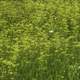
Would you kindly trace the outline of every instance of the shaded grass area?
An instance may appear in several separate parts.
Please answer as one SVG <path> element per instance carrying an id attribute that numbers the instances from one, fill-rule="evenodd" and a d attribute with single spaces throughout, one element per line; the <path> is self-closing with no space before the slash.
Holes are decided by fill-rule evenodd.
<path id="1" fill-rule="evenodd" d="M 1 0 L 0 3 L 0 80 L 79 80 L 80 78 L 80 3 L 79 5 L 80 1 L 78 0 Z"/>

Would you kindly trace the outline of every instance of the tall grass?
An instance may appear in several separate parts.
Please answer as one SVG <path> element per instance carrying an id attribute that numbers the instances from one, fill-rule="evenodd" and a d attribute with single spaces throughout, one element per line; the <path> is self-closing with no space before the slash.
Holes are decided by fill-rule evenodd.
<path id="1" fill-rule="evenodd" d="M 0 3 L 0 80 L 79 80 L 80 78 L 80 1 L 78 0 L 1 0 Z"/>

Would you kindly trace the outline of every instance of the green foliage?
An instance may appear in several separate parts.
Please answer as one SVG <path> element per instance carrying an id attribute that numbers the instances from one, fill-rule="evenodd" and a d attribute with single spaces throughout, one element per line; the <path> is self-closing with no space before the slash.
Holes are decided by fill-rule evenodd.
<path id="1" fill-rule="evenodd" d="M 0 0 L 0 80 L 79 80 L 80 78 L 80 3 L 79 5 L 80 1 L 78 0 Z"/>

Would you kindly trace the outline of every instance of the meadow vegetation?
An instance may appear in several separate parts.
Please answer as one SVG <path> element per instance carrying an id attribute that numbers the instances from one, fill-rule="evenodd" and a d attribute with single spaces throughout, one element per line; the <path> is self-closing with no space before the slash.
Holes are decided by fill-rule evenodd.
<path id="1" fill-rule="evenodd" d="M 0 0 L 0 80 L 80 80 L 80 1 L 78 0 Z"/>

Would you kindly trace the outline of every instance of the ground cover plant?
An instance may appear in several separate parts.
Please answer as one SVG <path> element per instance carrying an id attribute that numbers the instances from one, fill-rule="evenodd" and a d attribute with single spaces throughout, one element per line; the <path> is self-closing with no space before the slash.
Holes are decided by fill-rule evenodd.
<path id="1" fill-rule="evenodd" d="M 78 0 L 0 0 L 0 80 L 80 80 L 80 1 Z"/>

